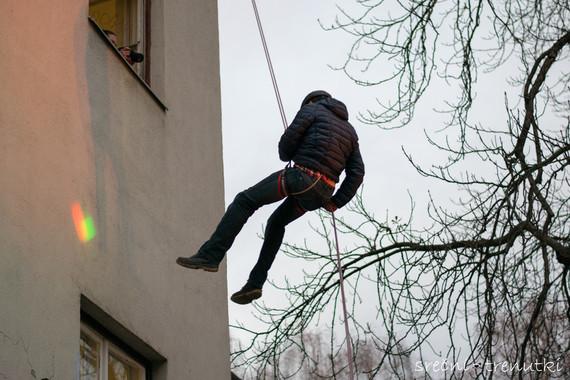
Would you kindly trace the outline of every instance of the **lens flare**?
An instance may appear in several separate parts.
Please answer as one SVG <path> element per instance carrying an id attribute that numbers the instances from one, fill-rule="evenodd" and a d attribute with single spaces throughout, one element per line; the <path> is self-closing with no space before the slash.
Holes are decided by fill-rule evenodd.
<path id="1" fill-rule="evenodd" d="M 90 216 L 84 216 L 82 209 L 78 202 L 74 202 L 71 207 L 72 215 L 76 230 L 79 238 L 81 242 L 86 242 L 92 239 L 96 234 L 95 226 L 93 220 Z"/>

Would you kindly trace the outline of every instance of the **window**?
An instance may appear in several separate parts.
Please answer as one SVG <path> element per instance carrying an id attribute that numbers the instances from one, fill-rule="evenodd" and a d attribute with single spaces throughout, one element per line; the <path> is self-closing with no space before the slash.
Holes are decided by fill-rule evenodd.
<path id="1" fill-rule="evenodd" d="M 149 31 L 147 26 L 149 18 L 147 0 L 89 0 L 89 15 L 98 25 L 101 29 L 113 32 L 117 37 L 117 47 L 128 47 L 137 52 L 145 56 L 144 62 L 133 65 L 133 69 L 144 79 L 149 82 L 148 72 L 150 59 Z"/>
<path id="2" fill-rule="evenodd" d="M 139 362 L 98 333 L 82 322 L 80 336 L 80 353 L 79 380 L 145 380 L 146 376 L 146 371 L 144 366 Z"/>

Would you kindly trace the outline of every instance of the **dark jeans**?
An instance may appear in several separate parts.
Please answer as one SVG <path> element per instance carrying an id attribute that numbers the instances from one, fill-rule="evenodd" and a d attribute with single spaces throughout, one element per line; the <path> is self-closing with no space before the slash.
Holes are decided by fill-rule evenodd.
<path id="1" fill-rule="evenodd" d="M 215 263 L 220 263 L 249 217 L 261 206 L 276 202 L 284 198 L 283 183 L 288 195 L 285 200 L 273 213 L 268 220 L 265 232 L 264 240 L 258 260 L 250 274 L 248 282 L 261 289 L 266 280 L 268 271 L 272 264 L 282 242 L 285 230 L 285 226 L 303 215 L 306 211 L 315 210 L 327 203 L 335 190 L 322 181 L 314 182 L 318 179 L 295 167 L 289 168 L 273 173 L 252 187 L 238 194 L 229 206 L 212 236 L 199 250 L 200 254 Z"/>

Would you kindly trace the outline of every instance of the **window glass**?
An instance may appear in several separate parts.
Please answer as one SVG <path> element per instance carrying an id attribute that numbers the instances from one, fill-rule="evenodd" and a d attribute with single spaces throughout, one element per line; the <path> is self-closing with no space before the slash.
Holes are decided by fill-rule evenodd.
<path id="1" fill-rule="evenodd" d="M 100 342 L 83 332 L 80 333 L 80 371 L 79 378 L 82 380 L 99 380 L 99 365 L 100 355 L 99 355 L 101 346 Z"/>
<path id="2" fill-rule="evenodd" d="M 110 352 L 108 359 L 109 364 L 108 367 L 108 380 L 142 380 L 144 379 L 142 370 L 134 363 L 130 363 L 129 361 L 117 354 Z"/>
<path id="3" fill-rule="evenodd" d="M 129 367 L 127 362 L 122 360 L 118 357 L 114 355 L 110 354 L 109 357 L 108 376 L 108 380 L 129 380 Z"/>
<path id="4" fill-rule="evenodd" d="M 89 0 L 89 15 L 98 24 L 101 29 L 113 32 L 117 37 L 117 48 L 128 47 L 136 52 L 147 55 L 145 41 L 146 41 L 145 18 L 145 11 L 144 0 Z M 138 63 L 132 66 L 143 79 L 146 65 L 142 63 Z"/>
<path id="5" fill-rule="evenodd" d="M 144 366 L 89 327 L 82 324 L 80 335 L 80 359 L 79 380 L 145 380 L 146 375 Z"/>
<path id="6" fill-rule="evenodd" d="M 112 31 L 117 35 L 118 45 L 121 47 L 131 45 L 131 37 L 133 33 L 133 21 L 137 20 L 131 20 L 128 10 L 130 1 L 128 0 L 90 0 L 89 5 L 89 14 L 97 23 L 102 29 Z"/>

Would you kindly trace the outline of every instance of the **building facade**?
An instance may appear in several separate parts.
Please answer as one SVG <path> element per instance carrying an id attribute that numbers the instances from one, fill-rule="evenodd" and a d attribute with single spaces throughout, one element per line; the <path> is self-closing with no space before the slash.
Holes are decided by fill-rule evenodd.
<path id="1" fill-rule="evenodd" d="M 193 255 L 215 226 L 224 209 L 217 2 L 207 0 L 0 0 L 0 103 L 0 379 L 58 379 L 143 380 L 230 379 L 226 276 L 225 263 L 218 273 L 188 270 L 174 264 L 177 257 Z M 125 46 L 144 55 L 143 62 L 134 63 L 118 49 Z"/>

